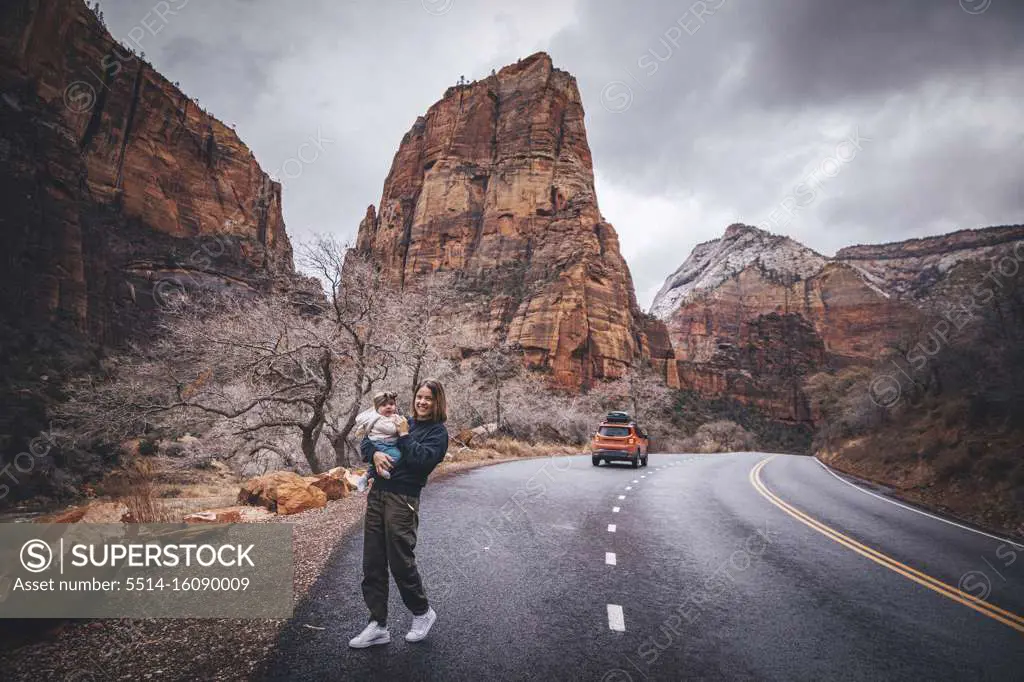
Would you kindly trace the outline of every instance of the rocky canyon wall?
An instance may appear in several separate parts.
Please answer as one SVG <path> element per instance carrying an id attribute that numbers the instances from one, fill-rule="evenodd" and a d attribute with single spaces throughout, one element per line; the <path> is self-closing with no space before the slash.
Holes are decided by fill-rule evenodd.
<path id="1" fill-rule="evenodd" d="M 663 325 L 639 311 L 629 270 L 620 252 L 617 234 L 599 211 L 580 95 L 572 75 L 554 68 L 548 54 L 538 53 L 504 68 L 486 79 L 453 87 L 417 121 L 403 139 L 385 183 L 379 209 L 370 207 L 358 230 L 357 249 L 382 264 L 396 285 L 407 288 L 441 272 L 455 275 L 462 300 L 453 311 L 452 338 L 470 352 L 502 343 L 522 347 L 528 367 L 550 373 L 556 385 L 582 387 L 596 380 L 618 377 L 637 361 L 650 360 L 674 381 L 672 354 Z"/>
<path id="2" fill-rule="evenodd" d="M 184 288 L 265 290 L 294 274 L 291 249 L 281 213 L 281 187 L 267 176 L 234 131 L 204 111 L 149 64 L 113 39 L 92 9 L 79 0 L 11 0 L 0 5 L 0 225 L 4 241 L 0 282 L 0 359 L 4 372 L 0 395 L 5 407 L 0 425 L 0 451 L 41 428 L 45 395 L 55 398 L 61 368 L 70 368 L 88 344 L 112 345 L 144 334 L 160 307 Z"/>
<path id="3" fill-rule="evenodd" d="M 282 219 L 280 185 L 271 181 L 233 130 L 205 112 L 150 65 L 116 42 L 81 0 L 11 0 L 0 11 L 0 101 L 3 214 L 7 261 L 2 277 L 3 307 L 12 319 L 65 317 L 93 339 L 112 343 L 123 337 L 136 308 L 145 308 L 182 282 L 257 287 L 292 271 L 291 250 Z"/>
<path id="4" fill-rule="evenodd" d="M 776 419 L 810 423 L 812 416 L 802 388 L 805 379 L 819 371 L 875 362 L 888 350 L 915 339 L 929 320 L 941 315 L 982 279 L 982 272 L 993 259 L 1010 253 L 1024 237 L 1024 227 L 997 227 L 882 245 L 850 247 L 839 251 L 834 258 L 827 258 L 786 237 L 771 234 L 750 226 L 732 225 L 721 238 L 699 245 L 681 267 L 666 280 L 651 309 L 667 326 L 678 362 L 680 384 L 706 397 L 730 397 L 760 408 Z"/>

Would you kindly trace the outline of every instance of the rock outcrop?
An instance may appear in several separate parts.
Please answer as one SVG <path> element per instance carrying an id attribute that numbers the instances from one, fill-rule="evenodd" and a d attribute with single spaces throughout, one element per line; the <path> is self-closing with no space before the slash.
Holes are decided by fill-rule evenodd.
<path id="1" fill-rule="evenodd" d="M 282 515 L 288 515 L 307 510 L 326 506 L 329 497 L 323 490 L 294 472 L 279 471 L 246 481 L 241 485 L 237 500 L 241 504 L 260 506 Z"/>
<path id="2" fill-rule="evenodd" d="M 660 328 L 658 320 L 645 320 L 637 305 L 631 275 L 620 253 L 616 232 L 599 211 L 595 194 L 591 154 L 586 138 L 583 107 L 574 77 L 553 67 L 549 55 L 539 52 L 480 81 L 451 87 L 404 136 L 384 186 L 379 210 L 371 206 L 359 227 L 357 249 L 380 263 L 397 286 L 414 286 L 437 273 L 456 273 L 464 304 L 453 312 L 453 338 L 470 351 L 507 343 L 522 347 L 528 366 L 550 373 L 557 385 L 583 387 L 596 379 L 617 377 L 640 359 L 652 359 L 664 368 L 672 352 L 661 342 L 651 343 L 651 327 Z"/>
<path id="3" fill-rule="evenodd" d="M 183 290 L 235 288 L 244 291 L 263 291 L 294 275 L 291 249 L 281 215 L 281 186 L 270 179 L 232 129 L 215 119 L 144 61 L 112 38 L 93 10 L 80 0 L 11 0 L 0 7 L 0 222 L 5 254 L 0 272 L 0 397 L 6 407 L 0 419 L 0 452 L 12 452 L 43 427 L 41 406 L 70 364 L 80 371 L 89 361 L 80 357 L 86 342 L 109 345 L 143 336 L 160 308 Z"/>
<path id="4" fill-rule="evenodd" d="M 211 116 L 143 60 L 115 41 L 81 0 L 13 0 L 0 9 L 0 101 L 3 220 L 9 264 L 2 272 L 3 310 L 13 317 L 65 317 L 99 342 L 120 340 L 136 309 L 149 307 L 181 285 L 257 287 L 292 269 L 291 250 L 281 214 L 280 185 L 271 181 L 233 130 Z"/>
<path id="5" fill-rule="evenodd" d="M 965 289 L 965 273 L 987 268 L 992 257 L 1011 255 L 1024 236 L 1023 227 L 1004 227 L 959 232 L 944 236 L 876 246 L 860 246 L 843 249 L 833 258 L 824 257 L 786 237 L 777 236 L 749 226 L 731 225 L 722 238 L 698 245 L 681 267 L 667 279 L 652 305 L 652 313 L 665 322 L 677 358 L 680 384 L 706 397 L 730 397 L 758 407 L 776 419 L 810 422 L 812 418 L 801 386 L 808 376 L 824 369 L 876 362 L 886 350 L 917 334 L 928 315 L 938 314 Z"/>

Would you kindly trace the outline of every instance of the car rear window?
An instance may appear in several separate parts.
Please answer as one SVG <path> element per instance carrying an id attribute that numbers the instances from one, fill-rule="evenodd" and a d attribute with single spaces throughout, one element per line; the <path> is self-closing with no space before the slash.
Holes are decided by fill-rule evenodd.
<path id="1" fill-rule="evenodd" d="M 599 429 L 599 435 L 611 437 L 629 437 L 631 434 L 631 430 L 629 427 L 609 426 L 601 426 Z"/>

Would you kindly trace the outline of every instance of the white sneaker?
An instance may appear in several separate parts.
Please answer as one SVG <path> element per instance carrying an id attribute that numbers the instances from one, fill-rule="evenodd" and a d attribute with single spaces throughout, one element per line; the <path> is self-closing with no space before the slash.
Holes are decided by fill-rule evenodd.
<path id="1" fill-rule="evenodd" d="M 433 609 L 428 607 L 428 611 L 424 614 L 419 616 L 414 616 L 412 625 L 408 633 L 406 634 L 405 639 L 410 642 L 415 642 L 423 640 L 428 634 L 437 617 L 436 613 Z"/>
<path id="2" fill-rule="evenodd" d="M 375 621 L 370 621 L 364 630 L 358 635 L 349 641 L 350 648 L 366 648 L 371 646 L 389 643 L 391 641 L 390 634 L 386 627 L 382 627 Z"/>

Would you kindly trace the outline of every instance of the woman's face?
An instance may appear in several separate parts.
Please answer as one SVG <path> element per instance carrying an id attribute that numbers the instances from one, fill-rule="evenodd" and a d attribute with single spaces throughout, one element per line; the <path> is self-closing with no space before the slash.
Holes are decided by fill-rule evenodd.
<path id="1" fill-rule="evenodd" d="M 424 385 L 417 392 L 415 397 L 414 406 L 415 417 L 419 420 L 428 420 L 432 418 L 435 403 L 433 395 L 429 387 Z"/>

